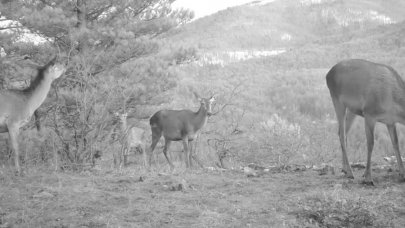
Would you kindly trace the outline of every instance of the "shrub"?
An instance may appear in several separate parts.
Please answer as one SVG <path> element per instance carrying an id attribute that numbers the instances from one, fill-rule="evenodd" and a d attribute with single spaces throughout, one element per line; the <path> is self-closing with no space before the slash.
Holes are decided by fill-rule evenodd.
<path id="1" fill-rule="evenodd" d="M 300 221 L 304 223 L 306 228 L 309 226 L 335 228 L 340 227 L 395 227 L 391 219 L 393 217 L 392 210 L 382 214 L 379 209 L 389 206 L 380 198 L 375 201 L 365 198 L 346 190 L 341 189 L 341 185 L 337 185 L 337 188 L 330 192 L 319 192 L 305 197 L 298 202 L 298 208 L 294 213 Z"/>
<path id="2" fill-rule="evenodd" d="M 278 165 L 284 165 L 289 164 L 292 158 L 297 156 L 299 151 L 300 153 L 305 145 L 306 138 L 301 133 L 301 129 L 300 125 L 288 121 L 277 114 L 273 114 L 270 118 L 265 121 L 259 123 L 259 126 L 256 127 L 257 131 L 250 137 L 253 142 L 249 154 L 246 159 L 251 162 L 268 163 L 272 163 Z"/>

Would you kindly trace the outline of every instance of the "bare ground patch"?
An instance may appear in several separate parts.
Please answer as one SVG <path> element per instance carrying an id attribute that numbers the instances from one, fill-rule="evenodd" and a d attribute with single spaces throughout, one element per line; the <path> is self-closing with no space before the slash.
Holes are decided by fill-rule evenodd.
<path id="1" fill-rule="evenodd" d="M 361 171 L 356 172 L 357 179 L 353 181 L 332 175 L 319 176 L 315 171 L 268 173 L 258 177 L 247 177 L 242 171 L 222 171 L 191 170 L 187 173 L 183 170 L 173 174 L 135 173 L 129 168 L 120 173 L 114 172 L 57 173 L 42 171 L 34 171 L 21 178 L 14 177 L 3 172 L 0 178 L 0 227 L 339 227 L 343 226 L 354 227 L 358 224 L 370 227 L 381 227 L 382 223 L 389 227 L 402 227 L 405 223 L 405 184 L 396 182 L 397 173 L 375 172 L 376 187 L 368 187 L 360 184 Z"/>

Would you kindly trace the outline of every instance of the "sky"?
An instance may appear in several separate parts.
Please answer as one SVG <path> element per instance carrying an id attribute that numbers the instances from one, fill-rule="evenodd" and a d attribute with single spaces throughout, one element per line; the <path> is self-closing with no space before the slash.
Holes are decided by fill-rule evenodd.
<path id="1" fill-rule="evenodd" d="M 226 8 L 251 2 L 254 0 L 177 0 L 172 4 L 173 8 L 187 8 L 193 10 L 195 13 L 195 18 L 203 17 L 216 12 L 220 10 L 226 9 Z"/>

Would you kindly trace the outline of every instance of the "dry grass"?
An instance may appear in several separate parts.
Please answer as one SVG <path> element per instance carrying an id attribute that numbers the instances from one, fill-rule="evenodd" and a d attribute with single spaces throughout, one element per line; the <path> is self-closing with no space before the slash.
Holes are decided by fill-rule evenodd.
<path id="1" fill-rule="evenodd" d="M 185 171 L 178 162 L 174 173 L 167 174 L 167 165 L 158 166 L 153 172 L 146 172 L 142 168 L 133 165 L 120 171 L 100 169 L 78 173 L 56 173 L 45 169 L 33 168 L 23 177 L 19 178 L 10 174 L 7 169 L 0 169 L 0 227 L 312 227 L 379 227 L 383 224 L 389 227 L 401 227 L 405 222 L 405 185 L 397 182 L 397 174 L 382 172 L 375 175 L 377 187 L 365 187 L 357 181 L 351 181 L 335 176 L 320 176 L 314 171 L 278 173 L 269 173 L 250 179 L 238 170 L 212 171 L 197 169 Z"/>

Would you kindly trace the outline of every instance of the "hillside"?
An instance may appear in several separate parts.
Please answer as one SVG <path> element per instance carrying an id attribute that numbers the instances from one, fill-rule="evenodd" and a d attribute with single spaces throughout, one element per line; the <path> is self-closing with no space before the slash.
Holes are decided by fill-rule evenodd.
<path id="1" fill-rule="evenodd" d="M 253 4 L 231 8 L 205 18 L 200 19 L 176 31 L 170 39 L 177 40 L 173 45 L 195 43 L 200 54 L 200 60 L 193 64 L 183 64 L 177 70 L 180 88 L 173 92 L 174 104 L 184 104 L 184 92 L 191 88 L 201 91 L 219 92 L 219 105 L 232 104 L 220 115 L 212 118 L 213 125 L 208 124 L 206 132 L 220 132 L 221 136 L 231 141 L 228 149 L 238 156 L 238 161 L 270 163 L 276 156 L 298 162 L 303 154 L 308 158 L 308 162 L 317 163 L 326 161 L 339 164 L 339 146 L 336 134 L 336 123 L 335 114 L 325 82 L 325 75 L 332 66 L 343 59 L 360 58 L 392 65 L 401 75 L 405 76 L 405 39 L 404 22 L 388 23 L 372 19 L 371 15 L 388 14 L 392 21 L 402 20 L 400 12 L 404 9 L 393 9 L 403 5 L 378 1 L 323 1 L 319 4 L 310 5 L 292 1 L 275 1 L 265 5 Z M 265 40 L 260 34 L 245 30 L 244 32 L 236 25 L 238 21 L 259 21 L 260 23 L 244 27 L 262 31 L 279 26 L 279 31 L 304 31 L 297 32 L 299 39 L 266 44 L 259 42 Z M 365 149 L 364 127 L 359 117 L 357 124 L 353 127 L 352 134 L 355 149 L 351 155 L 357 161 L 364 161 L 362 154 Z M 350 19 L 348 26 L 339 26 L 340 20 L 329 22 L 332 26 L 325 26 L 318 30 L 313 15 L 322 16 L 322 9 L 331 12 L 341 12 L 339 18 L 349 18 L 349 14 L 358 16 Z M 373 157 L 380 163 L 383 157 L 393 154 L 385 128 L 378 126 L 376 132 L 379 137 Z M 281 23 L 273 23 L 266 27 L 263 18 L 271 18 L 265 13 L 267 8 Z M 274 136 L 273 128 L 266 129 L 268 121 L 277 125 L 283 133 L 283 137 Z M 256 55 L 256 51 L 278 50 L 282 47 L 284 51 L 272 56 Z M 236 139 L 228 131 L 235 126 L 245 134 Z M 288 130 L 298 128 L 299 136 Z M 241 86 L 235 95 L 232 91 L 237 85 Z M 244 41 L 256 39 L 253 46 Z M 298 11 L 287 16 L 284 12 L 294 10 Z M 232 32 L 241 33 L 237 40 Z M 205 145 L 201 145 L 203 151 L 211 148 Z M 202 141 L 214 136 L 207 134 Z M 207 36 L 211 37 L 210 42 L 206 41 Z M 364 14 L 354 13 L 363 10 Z M 203 46 L 203 42 L 212 46 Z M 234 27 L 226 26 L 233 23 Z M 260 25 L 265 29 L 259 30 Z"/>
<path id="2" fill-rule="evenodd" d="M 405 8 L 405 2 L 392 0 L 386 1 L 380 0 L 376 1 L 366 0 L 325 0 L 319 1 L 299 0 L 276 0 L 276 1 L 260 4 L 261 1 L 255 1 L 250 4 L 230 8 L 192 22 L 174 31 L 166 38 L 174 43 L 178 41 L 183 45 L 197 47 L 203 51 L 244 50 L 258 50 L 296 47 L 307 43 L 322 36 L 332 35 L 338 33 L 349 33 L 353 31 L 366 30 L 380 25 L 394 23 L 405 19 L 402 9 Z"/>
<path id="3" fill-rule="evenodd" d="M 58 99 L 46 109 L 48 123 L 42 130 L 30 129 L 21 132 L 21 157 L 24 176 L 15 176 L 9 149 L 1 143 L 0 169 L 0 228 L 17 227 L 226 227 L 353 227 L 388 228 L 405 227 L 405 183 L 392 159 L 394 151 L 386 126 L 379 123 L 375 125 L 375 140 L 371 162 L 373 186 L 363 181 L 367 152 L 363 118 L 357 118 L 347 136 L 347 155 L 354 172 L 354 179 L 342 177 L 342 156 L 335 114 L 325 76 L 332 66 L 343 59 L 360 58 L 390 65 L 405 77 L 405 1 L 391 0 L 257 0 L 247 5 L 230 8 L 179 27 L 162 37 L 160 52 L 125 62 L 122 67 L 107 73 L 108 77 L 85 77 L 88 68 L 77 67 L 77 78 L 87 83 L 75 90 L 51 89 Z M 197 110 L 206 106 L 198 100 L 196 94 L 202 97 L 216 95 L 211 114 L 188 147 L 200 165 L 186 168 L 182 141 L 172 143 L 165 159 L 163 136 L 156 148 L 151 166 L 143 166 L 144 157 L 128 145 L 128 164 L 117 167 L 115 161 L 118 155 L 126 150 L 131 126 L 142 127 L 146 132 L 142 139 L 144 152 L 150 149 L 152 134 L 147 118 L 160 110 Z M 178 127 L 170 127 L 168 131 L 182 133 L 200 127 L 198 117 L 182 112 L 180 121 L 170 117 Z M 399 146 L 403 156 L 405 145 L 405 127 L 397 123 Z M 150 47 L 136 43 L 125 47 L 142 50 Z M 128 114 L 128 128 L 124 127 L 123 114 Z M 171 170 L 167 161 L 168 156 L 176 168 Z M 116 56 L 102 52 L 105 59 Z M 90 125 L 98 131 L 86 131 Z M 161 126 L 171 125 L 163 119 Z M 153 43 L 152 50 L 160 50 Z M 73 99 L 67 96 L 68 92 L 73 94 Z M 82 148 L 91 153 L 79 152 Z"/>

